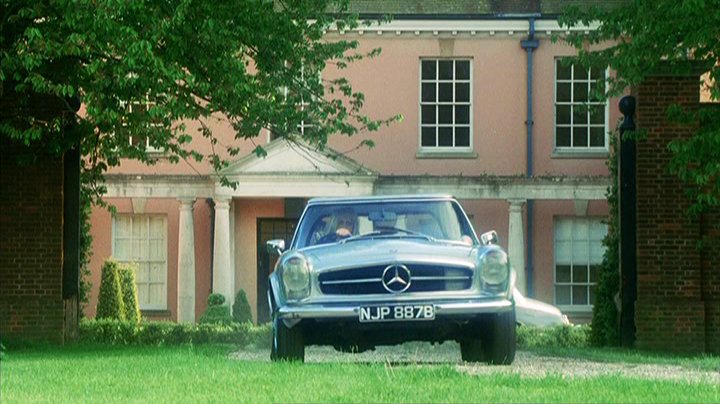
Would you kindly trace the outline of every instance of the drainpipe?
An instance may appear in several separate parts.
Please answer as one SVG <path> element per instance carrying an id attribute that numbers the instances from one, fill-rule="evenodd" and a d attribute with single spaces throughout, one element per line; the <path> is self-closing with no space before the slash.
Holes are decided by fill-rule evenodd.
<path id="1" fill-rule="evenodd" d="M 539 41 L 534 38 L 535 32 L 535 18 L 538 15 L 529 17 L 529 34 L 526 40 L 521 40 L 521 47 L 526 50 L 527 56 L 527 114 L 525 123 L 527 131 L 526 136 L 526 178 L 533 178 L 533 156 L 532 152 L 533 118 L 533 88 L 532 84 L 533 72 L 533 51 L 539 47 Z M 533 279 L 533 200 L 527 200 L 527 257 L 526 261 L 527 271 L 527 295 L 530 297 L 534 296 Z"/>

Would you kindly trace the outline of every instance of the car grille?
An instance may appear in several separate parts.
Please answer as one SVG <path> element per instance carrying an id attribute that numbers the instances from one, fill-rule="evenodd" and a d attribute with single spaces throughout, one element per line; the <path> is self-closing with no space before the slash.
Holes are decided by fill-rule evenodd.
<path id="1" fill-rule="evenodd" d="M 387 264 L 326 272 L 319 275 L 320 288 L 322 293 L 328 295 L 391 294 L 382 284 L 382 276 Z M 424 264 L 405 264 L 410 271 L 411 277 L 410 287 L 404 293 L 421 292 L 454 291 L 469 289 L 472 283 L 472 271 L 469 267 L 448 266 Z"/>

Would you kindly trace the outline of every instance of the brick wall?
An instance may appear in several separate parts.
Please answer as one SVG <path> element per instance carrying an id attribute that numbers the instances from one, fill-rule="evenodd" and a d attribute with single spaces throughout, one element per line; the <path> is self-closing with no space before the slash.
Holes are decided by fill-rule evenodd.
<path id="1" fill-rule="evenodd" d="M 13 339 L 27 339 L 63 342 L 64 303 L 62 297 L 63 173 L 62 158 L 39 158 L 36 164 L 16 166 L 17 156 L 24 153 L 23 148 L 10 142 L 4 137 L 0 137 L 0 338 L 4 340 Z"/>
<path id="2" fill-rule="evenodd" d="M 718 251 L 700 250 L 697 245 L 702 235 L 712 235 L 708 225 L 719 217 L 710 215 L 699 218 L 691 218 L 685 215 L 692 201 L 684 193 L 684 186 L 678 179 L 669 173 L 667 169 L 671 154 L 667 148 L 669 141 L 690 137 L 694 129 L 690 127 L 683 127 L 667 121 L 666 114 L 668 106 L 674 103 L 692 107 L 698 103 L 699 97 L 698 77 L 654 76 L 638 87 L 638 128 L 647 131 L 647 138 L 637 142 L 637 269 L 636 344 L 637 348 L 691 352 L 718 351 L 718 331 L 720 320 L 718 306 L 720 287 L 718 272 Z"/>

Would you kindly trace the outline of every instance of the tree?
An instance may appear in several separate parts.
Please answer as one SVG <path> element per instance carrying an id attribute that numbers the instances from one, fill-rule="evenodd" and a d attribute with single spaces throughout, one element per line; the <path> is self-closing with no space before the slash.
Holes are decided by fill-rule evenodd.
<path id="1" fill-rule="evenodd" d="M 575 8 L 559 19 L 562 25 L 569 26 L 580 24 L 599 23 L 599 27 L 587 34 L 581 33 L 568 35 L 566 40 L 579 50 L 578 61 L 583 64 L 607 65 L 616 72 L 616 77 L 609 79 L 607 95 L 617 95 L 630 86 L 640 84 L 649 73 L 654 71 L 662 65 L 675 73 L 690 73 L 700 65 L 708 69 L 707 80 L 697 83 L 706 87 L 712 100 L 720 100 L 720 36 L 717 31 L 720 26 L 719 0 L 688 0 L 684 1 L 666 0 L 629 0 L 612 9 L 591 8 L 582 10 Z M 690 139 L 674 141 L 669 146 L 674 153 L 670 166 L 670 171 L 690 185 L 689 191 L 694 198 L 693 213 L 700 213 L 709 208 L 720 206 L 720 116 L 716 109 L 706 105 L 696 110 L 688 111 L 676 106 L 668 111 L 670 120 L 699 123 L 698 129 Z M 603 48 L 589 47 L 599 43 Z"/>
<path id="2" fill-rule="evenodd" d="M 241 1 L 159 0 L 134 1 L 90 0 L 0 0 L 0 97 L 17 99 L 12 117 L 0 120 L 0 134 L 33 146 L 60 154 L 79 141 L 84 158 L 85 180 L 96 185 L 107 167 L 118 165 L 122 156 L 152 163 L 152 157 L 146 153 L 145 142 L 131 142 L 131 138 L 147 140 L 150 146 L 164 149 L 170 161 L 209 159 L 216 171 L 227 165 L 225 159 L 240 152 L 235 144 L 220 146 L 207 120 L 221 117 L 232 125 L 236 139 L 254 139 L 264 127 L 283 137 L 295 138 L 299 121 L 313 122 L 312 130 L 303 132 L 302 139 L 322 150 L 331 134 L 351 136 L 359 132 L 376 130 L 396 118 L 375 121 L 361 114 L 364 98 L 345 78 L 316 80 L 330 63 L 341 70 L 357 59 L 378 54 L 379 50 L 359 54 L 357 41 L 324 39 L 327 29 L 349 29 L 359 25 L 356 17 L 345 14 L 347 0 L 245 0 Z M 183 123 L 192 120 L 202 123 L 201 133 L 214 147 L 212 153 L 203 156 L 192 149 L 192 135 Z M 67 112 L 50 118 L 38 113 L 33 102 L 39 95 L 61 100 Z M 83 113 L 74 113 L 78 99 L 85 107 Z M 70 122 L 74 124 L 72 131 L 66 130 Z M 261 146 L 254 151 L 263 154 Z"/>

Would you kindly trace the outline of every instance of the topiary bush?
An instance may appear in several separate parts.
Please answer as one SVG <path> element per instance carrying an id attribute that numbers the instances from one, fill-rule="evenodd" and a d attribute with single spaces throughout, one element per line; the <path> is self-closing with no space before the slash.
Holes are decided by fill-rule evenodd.
<path id="1" fill-rule="evenodd" d="M 106 319 L 125 320 L 125 310 L 120 275 L 118 269 L 118 263 L 111 259 L 103 263 L 101 278 L 96 314 L 96 319 Z"/>
<path id="2" fill-rule="evenodd" d="M 205 311 L 201 316 L 198 322 L 201 324 L 224 324 L 228 325 L 232 323 L 232 317 L 230 311 L 230 307 L 224 304 L 225 300 L 224 296 L 220 294 L 210 294 L 208 298 L 208 306 Z"/>
<path id="3" fill-rule="evenodd" d="M 252 314 L 251 310 L 245 291 L 241 288 L 237 293 L 234 303 L 232 307 L 232 316 L 234 321 L 238 323 L 252 323 Z"/>
<path id="4" fill-rule="evenodd" d="M 137 265 L 134 264 L 120 263 L 117 267 L 121 284 L 122 296 L 124 311 L 124 319 L 128 321 L 138 323 L 141 319 L 141 315 L 139 307 L 137 286 L 136 283 L 136 273 L 138 269 Z"/>

